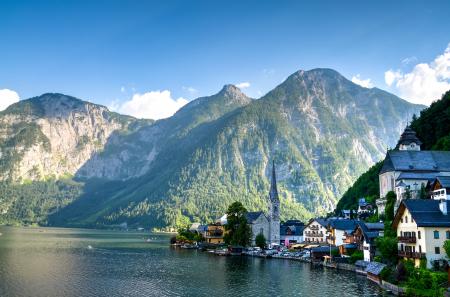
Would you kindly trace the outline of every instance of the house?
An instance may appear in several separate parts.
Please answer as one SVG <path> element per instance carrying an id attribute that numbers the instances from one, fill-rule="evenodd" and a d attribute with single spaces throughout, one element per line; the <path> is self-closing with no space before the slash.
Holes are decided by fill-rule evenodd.
<path id="1" fill-rule="evenodd" d="M 340 219 L 336 219 L 334 220 L 329 220 L 328 223 L 328 227 L 329 235 L 328 233 L 327 243 L 332 245 L 339 246 L 343 244 L 346 237 L 345 235 L 352 232 L 356 227 L 359 221 L 355 220 Z"/>
<path id="2" fill-rule="evenodd" d="M 342 210 L 342 217 L 345 219 L 351 219 L 352 211 L 348 209 L 344 210 Z"/>
<path id="3" fill-rule="evenodd" d="M 290 246 L 291 244 L 303 242 L 303 231 L 304 227 L 305 227 L 303 222 L 296 220 L 288 220 L 280 225 L 280 244 L 284 244 L 286 246 Z"/>
<path id="4" fill-rule="evenodd" d="M 432 197 L 431 198 L 435 200 L 442 200 L 440 199 L 450 200 L 450 177 L 446 176 L 438 176 L 431 184 Z"/>
<path id="5" fill-rule="evenodd" d="M 368 263 L 366 268 L 367 278 L 379 284 L 382 282 L 381 275 L 382 270 L 386 267 L 386 265 L 378 262 L 371 262 L 369 263 Z"/>
<path id="6" fill-rule="evenodd" d="M 396 213 L 392 224 L 397 233 L 398 239 L 398 255 L 403 258 L 413 260 L 416 266 L 420 266 L 420 259 L 427 259 L 427 267 L 430 268 L 446 258 L 445 251 L 443 247 L 445 240 L 450 239 L 450 215 L 448 212 L 450 198 L 446 195 L 436 194 L 432 196 L 437 199 L 410 199 L 402 201 Z M 442 182 L 446 183 L 441 179 Z"/>
<path id="7" fill-rule="evenodd" d="M 225 231 L 224 226 L 219 223 L 216 223 L 212 224 L 208 224 L 206 228 L 206 232 L 204 233 L 204 237 L 206 242 L 212 244 L 220 244 L 224 242 L 224 235 Z"/>
<path id="8" fill-rule="evenodd" d="M 319 218 L 315 218 L 317 219 L 313 219 L 304 227 L 303 232 L 303 236 L 304 242 L 311 243 L 319 243 L 326 244 L 327 240 L 327 235 L 328 221 L 325 219 Z"/>
<path id="9" fill-rule="evenodd" d="M 380 198 L 376 202 L 379 214 L 383 214 L 386 203 L 386 194 L 391 191 L 397 193 L 397 199 L 396 208 L 398 207 L 402 199 L 409 198 L 419 198 L 424 187 L 438 176 L 450 176 L 450 151 L 421 151 L 420 148 L 421 143 L 412 129 L 408 125 L 400 138 L 398 145 L 398 150 L 391 150 L 387 152 L 383 165 L 379 173 Z"/>
<path id="10" fill-rule="evenodd" d="M 373 211 L 372 205 L 368 202 L 367 202 L 365 198 L 360 198 L 358 202 L 358 207 L 357 214 L 359 219 L 364 219 L 372 215 Z"/>
<path id="11" fill-rule="evenodd" d="M 354 243 L 357 245 L 359 250 L 363 251 L 364 261 L 368 262 L 373 261 L 376 252 L 376 248 L 375 239 L 378 237 L 383 236 L 384 230 L 384 223 L 370 223 L 360 222 L 356 228 L 353 232 Z"/>

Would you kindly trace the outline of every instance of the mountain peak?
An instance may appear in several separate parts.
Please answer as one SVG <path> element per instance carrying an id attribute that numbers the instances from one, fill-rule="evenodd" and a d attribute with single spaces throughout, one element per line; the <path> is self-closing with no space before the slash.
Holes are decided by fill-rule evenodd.
<path id="1" fill-rule="evenodd" d="M 226 94 L 231 95 L 241 95 L 246 96 L 246 95 L 242 93 L 242 92 L 239 88 L 232 84 L 225 84 L 219 93 L 219 94 L 226 95 Z"/>

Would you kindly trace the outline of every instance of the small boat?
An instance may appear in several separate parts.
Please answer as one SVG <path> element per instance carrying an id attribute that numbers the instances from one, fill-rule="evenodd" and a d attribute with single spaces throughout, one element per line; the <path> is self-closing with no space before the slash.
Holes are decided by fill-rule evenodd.
<path id="1" fill-rule="evenodd" d="M 183 244 L 181 247 L 181 248 L 186 249 L 196 249 L 197 247 L 197 245 L 193 244 Z"/>

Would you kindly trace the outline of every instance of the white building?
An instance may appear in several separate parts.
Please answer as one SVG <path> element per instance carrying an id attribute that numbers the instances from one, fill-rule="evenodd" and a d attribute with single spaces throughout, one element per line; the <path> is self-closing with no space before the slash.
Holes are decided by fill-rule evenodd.
<path id="1" fill-rule="evenodd" d="M 446 254 L 443 247 L 445 240 L 450 239 L 450 214 L 448 213 L 450 197 L 446 192 L 450 187 L 450 178 L 446 177 L 440 179 L 441 188 L 435 190 L 433 196 L 436 199 L 410 199 L 402 201 L 396 213 L 392 226 L 396 229 L 399 243 L 398 246 L 399 256 L 408 259 L 413 259 L 417 267 L 420 263 L 420 259 L 426 259 L 428 268 L 432 267 L 435 261 L 446 259 Z M 440 191 L 445 188 L 445 195 Z"/>
<path id="2" fill-rule="evenodd" d="M 318 218 L 316 219 L 312 219 L 305 227 L 303 231 L 303 236 L 304 242 L 311 243 L 321 243 L 326 244 L 327 242 L 327 233 L 328 221 L 325 219 Z"/>
<path id="3" fill-rule="evenodd" d="M 406 127 L 405 131 L 400 138 L 398 146 L 399 150 L 392 150 L 387 152 L 384 162 L 379 174 L 380 199 L 377 200 L 378 213 L 383 215 L 386 202 L 385 198 L 387 193 L 393 190 L 397 195 L 396 209 L 403 198 L 419 198 L 422 188 L 438 176 L 450 176 L 450 151 L 420 151 L 421 142 L 416 136 L 414 131 L 410 127 Z"/>

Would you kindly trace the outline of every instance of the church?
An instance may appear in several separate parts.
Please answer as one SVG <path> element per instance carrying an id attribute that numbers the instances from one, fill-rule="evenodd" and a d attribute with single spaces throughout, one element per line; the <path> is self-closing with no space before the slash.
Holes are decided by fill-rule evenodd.
<path id="1" fill-rule="evenodd" d="M 443 177 L 450 176 L 450 151 L 421 151 L 421 142 L 416 135 L 414 130 L 407 126 L 401 136 L 396 150 L 391 150 L 387 152 L 383 165 L 379 173 L 379 182 L 380 198 L 376 200 L 379 214 L 384 214 L 386 202 L 385 195 L 391 191 L 396 192 L 397 198 L 395 209 L 397 209 L 403 199 L 423 198 L 425 190 L 437 177 Z"/>
<path id="2" fill-rule="evenodd" d="M 273 161 L 272 168 L 271 184 L 268 199 L 268 211 L 267 216 L 263 211 L 253 212 L 247 212 L 247 221 L 251 228 L 252 234 L 251 244 L 255 246 L 255 239 L 258 234 L 263 234 L 266 239 L 269 246 L 278 245 L 280 244 L 280 202 L 278 194 L 275 169 L 275 164 Z"/>

